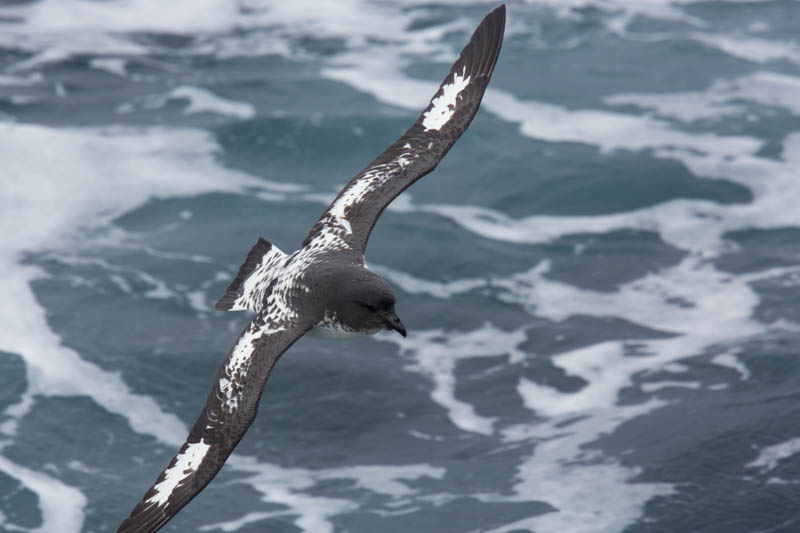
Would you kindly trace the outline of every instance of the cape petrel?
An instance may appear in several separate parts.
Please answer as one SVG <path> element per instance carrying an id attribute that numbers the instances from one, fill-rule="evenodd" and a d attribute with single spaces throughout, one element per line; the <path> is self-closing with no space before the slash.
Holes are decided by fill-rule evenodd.
<path id="1" fill-rule="evenodd" d="M 408 131 L 349 182 L 322 214 L 296 252 L 289 256 L 261 237 L 250 251 L 232 283 L 214 307 L 220 310 L 251 310 L 256 316 L 244 329 L 219 371 L 203 410 L 182 447 L 119 528 L 122 533 L 156 532 L 213 479 L 255 418 L 265 382 L 280 356 L 299 338 L 313 328 L 349 333 L 373 333 L 381 329 L 394 330 L 405 336 L 407 331 L 395 312 L 395 293 L 388 283 L 365 266 L 364 254 L 369 235 L 380 214 L 401 192 L 434 169 L 473 120 L 500 53 L 505 24 L 505 6 L 498 7 L 483 19 L 423 113 Z"/>

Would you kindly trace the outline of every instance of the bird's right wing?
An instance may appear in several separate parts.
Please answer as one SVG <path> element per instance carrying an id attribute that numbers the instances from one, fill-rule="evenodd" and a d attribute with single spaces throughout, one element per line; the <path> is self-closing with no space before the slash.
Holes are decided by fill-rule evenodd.
<path id="1" fill-rule="evenodd" d="M 434 169 L 469 125 L 476 113 L 498 58 L 503 38 L 505 25 L 505 7 L 501 5 L 486 16 L 474 33 L 422 114 L 411 128 L 349 182 L 325 211 L 303 242 L 303 246 L 337 249 L 349 249 L 363 254 L 371 231 L 381 213 L 401 192 Z"/>
<path id="2" fill-rule="evenodd" d="M 245 328 L 219 371 L 203 411 L 180 450 L 119 528 L 119 533 L 149 533 L 157 531 L 213 479 L 255 418 L 262 391 L 270 372 L 282 353 L 310 328 L 273 312 L 273 316 L 259 315 Z"/>

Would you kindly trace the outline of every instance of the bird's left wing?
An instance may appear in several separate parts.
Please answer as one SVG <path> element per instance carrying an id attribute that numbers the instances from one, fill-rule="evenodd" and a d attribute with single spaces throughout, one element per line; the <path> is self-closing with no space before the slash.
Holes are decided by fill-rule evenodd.
<path id="1" fill-rule="evenodd" d="M 204 408 L 183 446 L 118 529 L 119 533 L 150 533 L 158 530 L 195 496 L 213 479 L 255 418 L 262 391 L 270 372 L 282 353 L 310 328 L 294 320 L 273 315 L 259 315 L 245 328 L 219 371 Z"/>
<path id="2" fill-rule="evenodd" d="M 469 125 L 477 111 L 499 55 L 505 27 L 505 7 L 501 5 L 486 16 L 476 30 L 423 113 L 408 131 L 349 182 L 315 224 L 303 244 L 318 247 L 353 250 L 363 254 L 372 228 L 385 207 L 410 185 L 433 170 Z"/>

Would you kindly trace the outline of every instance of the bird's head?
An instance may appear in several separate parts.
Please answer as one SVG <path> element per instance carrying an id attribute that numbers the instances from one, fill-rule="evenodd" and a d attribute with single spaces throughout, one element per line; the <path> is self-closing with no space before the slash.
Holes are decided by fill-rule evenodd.
<path id="1" fill-rule="evenodd" d="M 351 308 L 357 320 L 363 329 L 377 330 L 381 329 L 398 331 L 405 338 L 406 330 L 395 310 L 396 296 L 391 286 L 384 280 L 375 274 L 358 279 L 351 293 Z"/>

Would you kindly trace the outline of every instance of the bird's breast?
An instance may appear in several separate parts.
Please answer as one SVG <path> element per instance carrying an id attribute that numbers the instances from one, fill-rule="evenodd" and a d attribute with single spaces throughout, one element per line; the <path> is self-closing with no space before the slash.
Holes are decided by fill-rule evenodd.
<path id="1" fill-rule="evenodd" d="M 324 316 L 313 328 L 309 333 L 317 338 L 330 339 L 344 339 L 374 334 L 378 332 L 381 328 L 375 329 L 361 330 L 352 328 L 342 323 L 334 313 L 327 312 Z"/>

